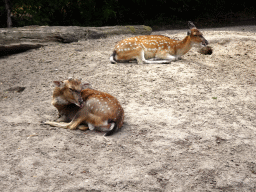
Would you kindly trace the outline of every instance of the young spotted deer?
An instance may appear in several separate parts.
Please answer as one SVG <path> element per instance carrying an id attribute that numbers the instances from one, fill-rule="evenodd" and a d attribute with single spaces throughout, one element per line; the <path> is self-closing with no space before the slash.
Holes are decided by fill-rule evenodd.
<path id="1" fill-rule="evenodd" d="M 124 116 L 124 111 L 120 104 L 116 98 L 107 93 L 102 92 L 89 88 L 89 84 L 82 84 L 80 80 L 70 78 L 62 82 L 63 81 L 53 81 L 56 86 L 53 93 L 52 104 L 57 108 L 59 113 L 59 117 L 58 122 L 52 122 L 48 121 L 44 123 L 49 125 L 59 127 L 71 129 L 76 129 L 77 127 L 82 130 L 88 130 L 86 129 L 104 131 L 106 136 L 112 135 L 116 130 L 121 128 L 123 124 Z"/>
<path id="2" fill-rule="evenodd" d="M 199 44 L 203 46 L 208 45 L 208 41 L 204 38 L 202 34 L 196 27 L 193 23 L 189 21 L 188 24 L 190 29 L 187 35 L 184 39 L 180 41 L 171 39 L 168 37 L 160 35 L 153 35 L 137 36 L 125 39 L 117 43 L 114 49 L 113 53 L 110 58 L 111 63 L 132 61 L 133 60 L 137 60 L 137 63 L 141 64 L 144 63 L 150 64 L 169 63 L 172 61 L 177 60 L 183 55 L 187 53 L 191 49 L 194 44 Z M 148 60 L 153 58 L 158 60 Z"/>

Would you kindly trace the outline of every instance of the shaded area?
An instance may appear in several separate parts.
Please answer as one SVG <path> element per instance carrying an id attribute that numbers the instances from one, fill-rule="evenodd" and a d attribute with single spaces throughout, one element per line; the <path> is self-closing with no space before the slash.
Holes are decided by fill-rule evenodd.
<path id="1" fill-rule="evenodd" d="M 44 45 L 38 44 L 11 44 L 9 45 L 0 45 L 0 57 L 9 55 L 23 52 L 27 51 L 31 49 L 36 49 L 41 47 Z"/>
<path id="2" fill-rule="evenodd" d="M 231 2 L 220 0 L 205 1 L 199 0 L 195 1 L 187 0 L 156 0 L 152 2 L 141 0 L 124 1 L 110 0 L 106 1 L 94 0 L 83 1 L 77 0 L 72 1 L 68 0 L 41 0 L 33 1 L 11 0 L 11 13 L 13 22 L 13 26 L 40 25 L 59 26 L 106 26 L 143 24 L 153 26 L 162 26 L 171 25 L 180 26 L 180 24 L 188 20 L 192 20 L 198 24 L 198 22 L 206 24 L 206 28 L 213 25 L 236 23 L 245 20 L 254 20 L 255 23 L 256 10 L 253 1 Z M 7 0 L 3 1 L 0 1 L 0 19 L 5 22 L 0 22 L 0 27 L 7 27 L 6 21 L 7 13 L 10 8 L 5 7 Z"/>
<path id="3" fill-rule="evenodd" d="M 19 93 L 24 91 L 26 87 L 14 86 L 16 87 L 12 87 L 4 91 L 11 92 L 19 92 Z"/>

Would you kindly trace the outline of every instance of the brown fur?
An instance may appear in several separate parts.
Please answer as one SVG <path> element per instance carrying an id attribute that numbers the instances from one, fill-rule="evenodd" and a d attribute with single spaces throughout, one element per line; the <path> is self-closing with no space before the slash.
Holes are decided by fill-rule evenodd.
<path id="1" fill-rule="evenodd" d="M 174 40 L 168 37 L 160 35 L 151 35 L 137 36 L 121 40 L 121 41 L 117 43 L 115 47 L 112 55 L 110 59 L 112 63 L 119 62 L 125 62 L 135 60 L 139 63 L 168 63 L 171 61 L 176 60 L 189 51 L 194 44 L 201 44 L 205 46 L 208 44 L 207 40 L 203 37 L 202 33 L 198 30 L 192 22 L 189 22 L 190 32 L 189 30 L 188 34 L 182 41 Z M 150 61 L 147 59 L 153 59 L 151 58 L 162 59 L 162 61 Z"/>
<path id="2" fill-rule="evenodd" d="M 109 129 L 119 129 L 122 127 L 124 118 L 124 111 L 117 99 L 109 94 L 88 88 L 88 84 L 82 85 L 80 80 L 70 79 L 62 82 L 56 81 L 54 82 L 56 86 L 54 90 L 53 95 L 52 103 L 57 109 L 59 113 L 59 117 L 58 122 L 44 122 L 47 124 L 54 126 L 71 129 L 75 129 L 78 127 L 84 130 L 89 128 L 84 126 L 79 126 L 82 124 L 90 124 L 100 131 L 109 131 L 114 132 Z M 68 122 L 70 123 L 63 123 Z"/>

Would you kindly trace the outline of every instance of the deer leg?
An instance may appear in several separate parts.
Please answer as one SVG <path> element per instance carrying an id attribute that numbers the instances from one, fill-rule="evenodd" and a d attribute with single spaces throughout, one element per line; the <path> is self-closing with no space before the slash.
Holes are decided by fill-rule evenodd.
<path id="1" fill-rule="evenodd" d="M 93 124 L 89 123 L 88 124 L 89 130 L 94 130 L 95 128 Z"/>
<path id="2" fill-rule="evenodd" d="M 78 129 L 83 130 L 88 130 L 89 128 L 89 127 L 84 125 L 80 125 L 79 124 Z"/>
<path id="3" fill-rule="evenodd" d="M 171 63 L 171 61 L 175 61 L 179 59 L 179 57 L 176 57 L 172 55 L 168 54 L 165 56 L 165 59 L 168 59 Z"/>
<path id="4" fill-rule="evenodd" d="M 157 52 L 155 57 L 158 59 L 169 60 L 167 61 L 171 62 L 179 59 L 178 58 L 177 56 L 174 56 L 170 54 L 166 51 L 165 50 L 161 50 Z"/>
<path id="5" fill-rule="evenodd" d="M 88 126 L 90 130 L 94 130 L 95 128 L 96 127 L 100 129 L 108 129 L 110 126 L 111 125 L 106 122 L 108 121 L 103 122 L 101 120 L 97 121 L 97 123 L 93 125 L 94 124 L 88 123 Z M 96 118 L 95 116 L 94 118 Z"/>
<path id="6" fill-rule="evenodd" d="M 77 128 L 85 119 L 84 119 L 82 114 L 84 113 L 80 113 L 78 112 L 74 118 L 73 118 L 71 122 L 67 123 L 63 122 L 50 122 L 48 121 L 44 123 L 52 126 L 59 127 L 67 129 L 67 128 L 72 130 Z"/>
<path id="7" fill-rule="evenodd" d="M 117 128 L 116 123 L 114 123 L 116 122 L 108 123 L 108 121 L 104 121 L 106 122 L 103 122 L 99 125 L 96 126 L 98 130 L 105 132 L 107 132 L 103 135 L 105 136 L 109 136 L 113 134 Z"/>
<path id="8" fill-rule="evenodd" d="M 84 120 L 84 119 L 80 117 L 81 118 L 77 118 L 75 117 L 69 124 L 67 127 L 69 129 L 73 130 L 77 128 Z"/>
<path id="9" fill-rule="evenodd" d="M 51 126 L 63 128 L 67 129 L 71 129 L 72 130 L 77 128 L 83 121 L 83 119 L 81 122 L 81 119 L 77 119 L 74 121 L 73 119 L 70 123 L 62 122 L 54 122 L 46 121 L 45 124 L 51 125 Z M 86 130 L 86 129 L 81 127 L 81 130 Z"/>
<path id="10" fill-rule="evenodd" d="M 147 60 L 145 59 L 144 50 L 142 49 L 139 59 L 141 61 L 147 64 L 167 64 L 171 62 L 168 60 L 156 60 L 158 61 L 151 60 Z M 138 59 L 137 60 L 138 62 Z"/>
<path id="11" fill-rule="evenodd" d="M 47 121 L 43 123 L 46 124 L 56 127 L 58 127 L 65 128 L 65 129 L 69 127 L 67 126 L 71 123 L 61 122 L 55 122 Z"/>

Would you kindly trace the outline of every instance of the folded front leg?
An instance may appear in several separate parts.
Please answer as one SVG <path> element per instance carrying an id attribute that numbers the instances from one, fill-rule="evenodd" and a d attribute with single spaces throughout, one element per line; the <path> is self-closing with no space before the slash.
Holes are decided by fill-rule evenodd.
<path id="1" fill-rule="evenodd" d="M 145 59 L 144 50 L 141 50 L 141 53 L 139 58 L 137 58 L 138 63 L 143 63 L 141 62 L 148 64 L 167 64 L 171 62 L 168 60 L 147 60 Z M 158 58 L 157 56 L 156 58 Z M 162 59 L 161 57 L 160 59 Z"/>
<path id="2" fill-rule="evenodd" d="M 71 123 L 61 122 L 55 122 L 47 121 L 43 123 L 46 124 L 56 127 L 59 127 L 67 129 L 70 124 Z"/>

